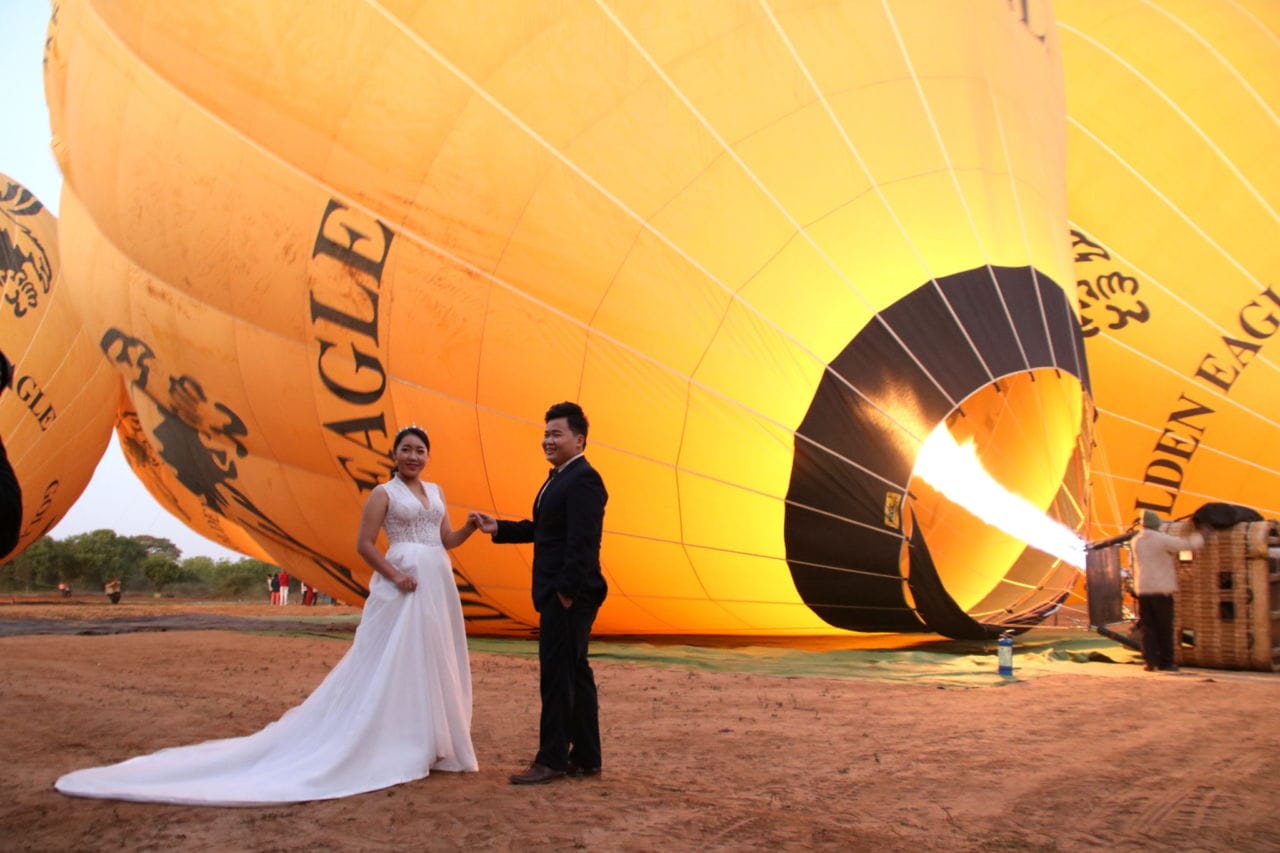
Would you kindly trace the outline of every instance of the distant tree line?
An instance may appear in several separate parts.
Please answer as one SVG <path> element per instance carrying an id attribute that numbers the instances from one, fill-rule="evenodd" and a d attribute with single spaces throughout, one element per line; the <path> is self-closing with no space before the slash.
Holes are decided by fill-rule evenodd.
<path id="1" fill-rule="evenodd" d="M 106 581 L 119 578 L 125 592 L 177 593 L 197 597 L 241 598 L 266 596 L 266 577 L 279 570 L 274 565 L 255 559 L 217 560 L 204 556 L 182 558 L 180 549 L 168 539 L 143 535 L 122 537 L 108 528 L 57 539 L 46 536 L 34 542 L 20 554 L 0 565 L 0 591 L 47 592 L 67 583 L 75 592 L 90 591 L 101 592 Z"/>

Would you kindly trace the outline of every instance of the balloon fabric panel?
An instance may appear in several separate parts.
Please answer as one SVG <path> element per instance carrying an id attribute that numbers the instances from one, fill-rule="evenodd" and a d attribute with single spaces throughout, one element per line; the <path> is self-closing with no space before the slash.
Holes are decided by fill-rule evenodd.
<path id="1" fill-rule="evenodd" d="M 1099 409 L 1094 499 L 1100 535 L 1114 535 L 1147 508 L 1175 519 L 1210 501 L 1245 504 L 1274 517 L 1280 470 L 1275 342 L 1280 304 L 1274 297 L 1280 262 L 1280 179 L 1273 154 L 1280 142 L 1275 116 L 1280 108 L 1280 56 L 1274 37 L 1280 22 L 1274 4 L 1157 3 L 1057 4 L 1066 73 L 1088 83 L 1068 90 L 1069 189 L 1078 296 Z"/>

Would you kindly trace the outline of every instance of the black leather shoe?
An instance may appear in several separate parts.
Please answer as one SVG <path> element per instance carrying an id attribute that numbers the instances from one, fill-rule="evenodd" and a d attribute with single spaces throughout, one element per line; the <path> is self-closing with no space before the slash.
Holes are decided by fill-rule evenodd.
<path id="1" fill-rule="evenodd" d="M 514 774 L 509 777 L 510 784 L 543 784 L 565 776 L 566 772 L 562 770 L 557 770 L 534 762 L 523 774 Z"/>
<path id="2" fill-rule="evenodd" d="M 568 763 L 567 775 L 575 777 L 590 777 L 599 775 L 601 772 L 601 767 L 587 767 L 581 766 L 572 761 Z"/>

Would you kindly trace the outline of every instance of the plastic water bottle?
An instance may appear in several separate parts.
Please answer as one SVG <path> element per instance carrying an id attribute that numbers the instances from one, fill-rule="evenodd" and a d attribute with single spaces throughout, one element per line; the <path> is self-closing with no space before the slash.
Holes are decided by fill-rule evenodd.
<path id="1" fill-rule="evenodd" d="M 997 642 L 998 672 L 1002 677 L 1013 677 L 1013 640 L 1010 632 L 1006 631 L 1001 634 Z"/>

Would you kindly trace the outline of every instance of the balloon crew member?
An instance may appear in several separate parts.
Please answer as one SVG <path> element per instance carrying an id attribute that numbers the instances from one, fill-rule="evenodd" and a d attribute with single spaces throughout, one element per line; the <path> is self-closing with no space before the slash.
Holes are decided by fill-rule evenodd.
<path id="1" fill-rule="evenodd" d="M 566 402 L 554 405 L 546 412 L 542 451 L 552 469 L 534 501 L 531 520 L 500 521 L 481 513 L 473 513 L 482 531 L 491 534 L 494 543 L 533 543 L 532 599 L 539 616 L 539 649 L 541 706 L 538 753 L 527 770 L 509 777 L 512 784 L 541 784 L 567 775 L 586 776 L 598 774 L 602 766 L 596 685 L 588 659 L 589 632 L 608 591 L 599 559 L 607 492 L 601 477 L 584 456 L 589 421 L 578 404 Z"/>
<path id="2" fill-rule="evenodd" d="M 1142 627 L 1142 651 L 1146 671 L 1176 671 L 1174 636 L 1174 596 L 1178 589 L 1177 564 L 1179 552 L 1199 550 L 1204 544 L 1204 538 L 1198 531 L 1186 538 L 1161 531 L 1159 515 L 1147 509 L 1142 516 L 1142 528 L 1131 542 L 1134 564 L 1134 591 L 1138 602 L 1139 620 Z"/>
<path id="3" fill-rule="evenodd" d="M 0 440 L 0 559 L 13 552 L 19 540 L 22 517 L 22 495 L 20 485 L 8 459 L 2 440 Z M 11 386 L 13 367 L 4 354 L 0 351 L 0 395 Z"/>

